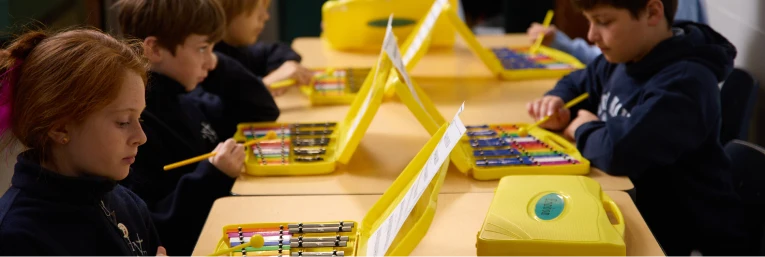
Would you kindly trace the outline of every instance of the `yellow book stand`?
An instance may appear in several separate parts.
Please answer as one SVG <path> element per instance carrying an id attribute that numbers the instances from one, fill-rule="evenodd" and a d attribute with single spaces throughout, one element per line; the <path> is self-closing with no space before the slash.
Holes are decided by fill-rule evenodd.
<path id="1" fill-rule="evenodd" d="M 455 117 L 455 122 L 443 125 L 432 137 L 369 211 L 361 222 L 345 220 L 300 223 L 292 222 L 265 221 L 260 223 L 226 225 L 215 252 L 224 251 L 245 243 L 255 236 L 261 235 L 265 240 L 262 247 L 249 247 L 235 251 L 229 251 L 231 256 L 326 256 L 406 256 L 412 252 L 427 232 L 435 214 L 439 192 L 447 172 L 449 151 L 455 146 L 454 142 L 465 132 L 464 125 Z"/>
<path id="2" fill-rule="evenodd" d="M 358 145 L 380 106 L 383 98 L 383 88 L 390 69 L 390 61 L 385 55 L 381 55 L 378 64 L 368 74 L 345 119 L 339 122 L 328 122 L 324 121 L 308 123 L 243 123 L 238 125 L 234 139 L 240 142 L 247 141 L 264 136 L 270 131 L 276 132 L 278 138 L 259 143 L 248 149 L 245 158 L 245 170 L 247 174 L 259 176 L 306 175 L 326 174 L 335 171 L 337 163 L 347 164 Z"/>
<path id="3" fill-rule="evenodd" d="M 497 48 L 490 49 L 483 47 L 470 30 L 458 16 L 454 5 L 444 0 L 436 0 L 427 16 L 421 19 L 415 29 L 416 33 L 412 33 L 404 42 L 401 48 L 406 50 L 403 59 L 408 70 L 412 69 L 428 50 L 427 46 L 433 42 L 431 32 L 432 24 L 438 24 L 444 21 L 454 28 L 471 49 L 493 73 L 503 80 L 519 80 L 553 78 L 559 78 L 575 70 L 586 67 L 574 57 L 565 53 L 542 45 L 536 54 L 529 54 L 530 45 L 524 46 Z M 394 96 L 395 87 L 389 82 L 386 87 L 386 97 Z"/>
<path id="4" fill-rule="evenodd" d="M 585 176 L 509 176 L 501 179 L 481 229 L 477 235 L 477 256 L 508 256 L 512 255 L 529 256 L 539 255 L 558 256 L 626 256 L 624 236 L 625 228 L 624 219 L 619 209 L 612 199 L 602 191 L 600 185 L 595 181 Z"/>
<path id="5" fill-rule="evenodd" d="M 321 37 L 331 48 L 342 51 L 378 51 L 384 39 L 388 17 L 392 12 L 396 17 L 392 23 L 394 35 L 400 38 L 405 38 L 412 33 L 418 20 L 425 15 L 434 0 L 329 0 L 323 5 L 322 12 L 323 31 Z M 433 27 L 433 37 L 432 47 L 441 48 L 453 47 L 455 40 L 455 30 L 444 21 L 437 24 Z M 457 0 L 449 0 L 452 4 L 457 5 Z"/>
<path id="6" fill-rule="evenodd" d="M 331 69 L 313 69 L 315 76 L 309 85 L 300 86 L 300 91 L 308 97 L 312 105 L 347 105 L 353 103 L 363 85 L 371 70 L 370 68 L 353 68 Z"/>

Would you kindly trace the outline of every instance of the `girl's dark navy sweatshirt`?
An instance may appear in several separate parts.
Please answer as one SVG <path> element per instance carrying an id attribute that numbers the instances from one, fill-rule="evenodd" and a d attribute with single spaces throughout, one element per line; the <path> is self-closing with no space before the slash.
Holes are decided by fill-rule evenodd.
<path id="1" fill-rule="evenodd" d="M 18 155 L 10 189 L 0 199 L 0 255 L 78 255 L 82 256 L 155 255 L 160 242 L 146 205 L 138 196 L 111 180 L 105 178 L 88 176 L 74 177 L 63 176 L 41 167 L 38 161 L 32 158 L 31 150 Z"/>
<path id="2" fill-rule="evenodd" d="M 221 41 L 214 46 L 215 51 L 226 55 L 236 60 L 242 64 L 255 75 L 260 77 L 264 77 L 281 66 L 284 63 L 291 60 L 301 62 L 301 56 L 292 49 L 289 45 L 282 43 L 269 43 L 259 42 L 249 46 L 243 47 L 235 47 Z"/>
<path id="3" fill-rule="evenodd" d="M 597 115 L 601 120 L 584 124 L 575 131 L 577 148 L 596 167 L 610 174 L 628 176 L 635 185 L 637 206 L 659 242 L 670 255 L 689 254 L 691 249 L 707 249 L 704 255 L 736 254 L 739 240 L 748 236 L 742 227 L 739 197 L 734 192 L 728 170 L 729 161 L 719 141 L 721 121 L 720 93 L 718 85 L 732 71 L 736 48 L 722 36 L 706 25 L 682 22 L 674 25 L 674 36 L 661 42 L 638 62 L 614 64 L 601 56 L 588 65 L 586 69 L 574 72 L 560 80 L 548 94 L 559 96 L 566 102 L 585 92 L 590 94 L 590 98 L 571 109 L 574 116 L 579 109 L 585 109 Z"/>
<path id="4" fill-rule="evenodd" d="M 213 202 L 218 198 L 229 195 L 235 179 L 229 177 L 206 160 L 167 171 L 163 171 L 163 166 L 211 152 L 217 144 L 233 136 L 238 122 L 274 121 L 280 113 L 270 94 L 260 80 L 235 61 L 220 55 L 216 70 L 210 72 L 204 86 L 187 93 L 181 83 L 161 74 L 151 72 L 147 89 L 147 106 L 142 115 L 142 127 L 147 137 L 147 143 L 139 147 L 136 161 L 132 166 L 134 171 L 121 183 L 136 193 L 147 203 L 160 235 L 169 255 L 191 255 Z M 204 89 L 209 88 L 216 93 L 209 92 Z"/>

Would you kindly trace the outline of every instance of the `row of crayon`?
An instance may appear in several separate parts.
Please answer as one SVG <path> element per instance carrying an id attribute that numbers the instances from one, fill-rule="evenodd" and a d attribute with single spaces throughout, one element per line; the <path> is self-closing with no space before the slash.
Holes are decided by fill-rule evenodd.
<path id="1" fill-rule="evenodd" d="M 278 127 L 264 127 L 243 129 L 242 133 L 248 140 L 264 136 L 270 131 L 275 131 L 279 138 L 275 140 L 269 140 L 255 144 L 253 148 L 253 153 L 261 165 L 282 165 L 289 164 L 291 160 L 299 162 L 309 162 L 322 161 L 328 145 L 330 141 L 329 135 L 332 134 L 336 123 L 317 123 L 315 124 L 300 124 L 282 125 Z M 294 154 L 294 159 L 290 156 Z"/>
<path id="2" fill-rule="evenodd" d="M 515 125 L 496 126 L 482 125 L 480 126 L 469 126 L 467 132 L 477 166 L 545 166 L 575 164 L 579 162 L 564 153 L 554 149 L 546 143 L 532 135 L 520 136 L 518 133 L 519 127 Z"/>
<path id="3" fill-rule="evenodd" d="M 351 237 L 340 232 L 353 232 L 354 222 L 341 222 L 339 223 L 301 223 L 288 225 L 286 231 L 284 225 L 272 228 L 245 228 L 239 227 L 235 230 L 226 230 L 229 240 L 229 247 L 234 247 L 249 242 L 253 235 L 259 235 L 263 237 L 264 241 L 264 245 L 258 248 L 250 247 L 245 248 L 235 254 L 242 256 L 339 256 L 345 256 L 345 251 L 334 249 L 334 248 L 353 247 L 349 244 Z M 331 251 L 316 248 L 326 248 L 329 247 L 333 248 Z M 331 233 L 332 236 L 321 235 L 320 233 Z"/>

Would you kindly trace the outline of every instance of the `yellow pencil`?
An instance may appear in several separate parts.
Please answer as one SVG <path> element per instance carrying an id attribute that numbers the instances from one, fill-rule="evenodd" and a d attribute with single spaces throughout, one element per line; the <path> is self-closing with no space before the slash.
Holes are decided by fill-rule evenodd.
<path id="1" fill-rule="evenodd" d="M 273 83 L 270 85 L 269 86 L 270 89 L 277 89 L 287 87 L 294 85 L 297 81 L 293 79 L 287 79 L 285 80 L 284 80 Z"/>
<path id="2" fill-rule="evenodd" d="M 549 115 L 544 117 L 535 123 L 529 126 L 519 128 L 518 134 L 521 136 L 526 136 L 529 129 L 538 126 L 543 123 L 549 120 L 549 119 L 553 115 Z M 588 98 L 589 94 L 585 93 L 568 102 L 564 105 L 564 108 L 568 109 Z"/>
<path id="3" fill-rule="evenodd" d="M 217 153 L 214 151 L 207 154 L 202 155 L 185 160 L 174 163 L 163 167 L 165 171 L 173 169 L 190 164 L 205 160 L 206 159 L 215 156 Z M 244 144 L 245 148 L 251 146 L 262 141 L 269 140 L 277 138 L 276 132 L 272 131 L 268 131 L 265 136 L 254 140 L 249 141 Z"/>
<path id="4" fill-rule="evenodd" d="M 251 246 L 255 248 L 257 248 L 262 247 L 264 243 L 264 238 L 261 236 L 263 235 L 255 234 L 250 238 L 250 241 L 243 244 L 241 244 L 235 247 L 229 248 L 221 249 L 211 254 L 205 256 L 218 256 L 226 254 L 246 248 Z"/>
<path id="5" fill-rule="evenodd" d="M 281 81 L 275 82 L 267 86 L 271 89 L 278 89 L 291 86 L 297 83 L 298 82 L 294 79 L 286 79 Z M 323 76 L 327 76 L 333 73 L 334 72 L 334 68 L 327 68 L 324 73 L 316 74 L 316 75 L 312 77 L 311 82 L 308 84 L 312 84 L 316 81 L 314 80 Z"/>
<path id="6" fill-rule="evenodd" d="M 531 55 L 535 55 L 542 43 L 545 34 L 543 30 L 543 33 L 540 33 L 537 37 L 536 41 L 535 42 L 530 49 L 530 51 Z M 553 10 L 548 10 L 543 23 L 543 27 L 546 29 L 549 27 L 552 20 L 554 14 Z"/>

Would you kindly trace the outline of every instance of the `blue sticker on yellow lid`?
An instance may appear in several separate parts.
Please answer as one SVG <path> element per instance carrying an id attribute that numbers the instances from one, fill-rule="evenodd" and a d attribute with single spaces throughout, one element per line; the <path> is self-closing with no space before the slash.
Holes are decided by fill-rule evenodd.
<path id="1" fill-rule="evenodd" d="M 538 200 L 535 206 L 535 214 L 539 219 L 544 220 L 551 220 L 557 218 L 562 213 L 565 206 L 564 198 L 560 195 L 556 193 L 550 193 L 545 195 Z"/>

